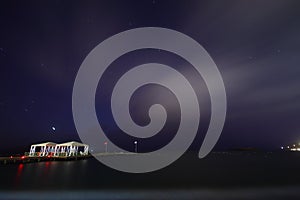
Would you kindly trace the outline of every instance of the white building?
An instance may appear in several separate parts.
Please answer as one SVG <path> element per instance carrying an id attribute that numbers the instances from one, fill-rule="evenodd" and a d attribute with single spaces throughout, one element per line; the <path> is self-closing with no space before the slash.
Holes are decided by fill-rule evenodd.
<path id="1" fill-rule="evenodd" d="M 51 155 L 51 153 L 53 153 L 55 149 L 55 146 L 58 144 L 51 142 L 44 142 L 46 143 L 36 144 L 31 145 L 30 149 L 29 156 L 39 156 L 41 157 Z"/>
<path id="2" fill-rule="evenodd" d="M 74 156 L 78 155 L 82 156 L 84 155 L 88 155 L 88 152 L 89 146 L 85 144 L 80 143 L 75 141 L 70 141 L 72 142 L 61 143 L 63 144 L 57 144 L 55 147 L 54 157 L 55 156 Z"/>
<path id="3" fill-rule="evenodd" d="M 70 141 L 72 142 L 61 143 L 63 144 L 58 144 L 51 142 L 47 142 L 39 144 L 33 144 L 30 149 L 29 156 L 33 157 L 36 156 L 42 157 L 47 156 L 59 157 L 63 156 L 64 157 L 75 156 L 80 155 L 78 156 L 83 156 L 88 155 L 88 152 L 89 146 L 75 141 Z"/>

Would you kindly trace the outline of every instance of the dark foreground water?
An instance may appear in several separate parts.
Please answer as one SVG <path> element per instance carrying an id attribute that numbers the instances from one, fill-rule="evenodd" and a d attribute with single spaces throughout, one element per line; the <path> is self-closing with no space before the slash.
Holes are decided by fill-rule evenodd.
<path id="1" fill-rule="evenodd" d="M 0 198 L 3 199 L 201 199 L 290 199 L 288 198 L 300 199 L 300 153 L 267 153 L 239 152 L 221 153 L 212 153 L 204 159 L 198 159 L 196 153 L 191 153 L 186 155 L 171 165 L 159 171 L 145 174 L 131 174 L 119 172 L 111 169 L 103 165 L 93 158 L 85 160 L 75 161 L 58 161 L 34 163 L 20 164 L 0 165 Z"/>

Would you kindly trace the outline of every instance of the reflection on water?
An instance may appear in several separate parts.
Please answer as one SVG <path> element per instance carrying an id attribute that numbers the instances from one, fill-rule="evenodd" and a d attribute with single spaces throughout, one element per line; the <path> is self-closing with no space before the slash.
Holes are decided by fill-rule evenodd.
<path id="1" fill-rule="evenodd" d="M 74 182 L 74 175 L 76 178 L 76 174 L 84 173 L 86 169 L 87 171 L 86 164 L 87 160 L 83 160 L 79 161 L 68 161 L 64 162 L 58 161 L 52 161 L 32 163 L 14 165 L 0 166 L 6 168 L 6 174 L 3 174 L 6 180 L 6 183 L 0 183 L 0 188 L 2 189 L 6 187 L 10 190 L 11 180 L 10 178 L 14 173 L 15 177 L 13 185 L 12 183 L 14 189 L 36 189 L 43 188 L 52 189 L 57 186 L 68 187 L 73 180 Z"/>
<path id="2" fill-rule="evenodd" d="M 300 164 L 300 154 L 285 154 L 243 153 L 239 154 L 217 153 L 213 153 L 205 159 L 199 160 L 196 155 L 188 156 L 181 158 L 172 165 L 156 172 L 143 174 L 130 174 L 116 171 L 105 166 L 93 158 L 85 160 L 71 161 L 54 161 L 20 164 L 16 164 L 0 165 L 0 191 L 15 190 L 21 191 L 34 190 L 40 190 L 44 191 L 51 190 L 102 190 L 119 189 L 123 190 L 132 189 L 188 189 L 195 188 L 199 189 L 208 188 L 217 189 L 238 188 L 257 187 L 300 186 L 300 176 L 299 172 Z"/>
<path id="3" fill-rule="evenodd" d="M 23 165 L 22 163 L 18 165 L 17 172 L 15 178 L 15 186 L 18 186 L 19 184 L 22 173 L 24 167 L 24 163 Z"/>
<path id="4" fill-rule="evenodd" d="M 18 165 L 17 176 L 18 177 L 20 177 L 24 167 L 24 163 L 23 165 L 22 163 Z"/>

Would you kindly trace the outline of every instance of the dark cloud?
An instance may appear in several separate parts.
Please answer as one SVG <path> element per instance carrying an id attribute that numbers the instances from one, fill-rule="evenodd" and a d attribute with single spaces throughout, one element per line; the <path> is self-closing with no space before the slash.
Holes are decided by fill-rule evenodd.
<path id="1" fill-rule="evenodd" d="M 16 145 L 22 147 L 41 140 L 63 141 L 77 139 L 77 135 L 72 119 L 71 100 L 72 88 L 76 73 L 85 56 L 99 43 L 114 34 L 131 28 L 147 26 L 158 26 L 178 30 L 190 36 L 202 44 L 212 57 L 219 68 L 224 80 L 228 99 L 228 115 L 223 134 L 218 144 L 219 149 L 235 146 L 249 146 L 275 148 L 300 139 L 300 131 L 298 123 L 300 118 L 300 78 L 300 2 L 290 0 L 274 0 L 186 1 L 150 1 L 71 1 L 28 1 L 24 2 L 14 1 L 0 1 L 0 63 L 1 85 L 0 106 L 1 134 L 0 151 L 5 152 L 16 138 L 20 138 Z M 52 126 L 59 127 L 55 134 L 48 134 Z M 28 107 L 32 98 L 35 102 L 33 106 Z"/>

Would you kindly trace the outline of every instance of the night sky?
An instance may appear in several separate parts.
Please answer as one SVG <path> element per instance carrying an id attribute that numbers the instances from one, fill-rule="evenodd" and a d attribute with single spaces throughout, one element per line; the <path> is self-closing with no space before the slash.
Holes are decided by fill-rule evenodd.
<path id="1" fill-rule="evenodd" d="M 227 95 L 228 105 L 227 116 L 224 129 L 215 149 L 224 149 L 238 147 L 251 147 L 267 149 L 275 149 L 300 141 L 300 2 L 286 0 L 186 1 L 141 0 L 143 1 L 0 1 L 0 72 L 1 82 L 0 105 L 0 154 L 28 151 L 30 144 L 46 141 L 61 142 L 72 140 L 79 140 L 72 117 L 72 90 L 77 71 L 88 53 L 101 42 L 113 35 L 132 28 L 153 26 L 174 29 L 192 37 L 204 47 L 215 61 L 223 77 Z M 180 67 L 183 61 L 166 52 L 147 50 L 143 52 L 138 51 L 120 58 L 107 73 L 107 77 L 103 82 L 111 81 L 126 67 L 154 60 Z M 154 89 L 158 90 L 157 94 L 167 95 L 171 103 L 176 104 L 176 100 L 163 88 L 155 86 L 151 88 L 141 88 L 145 91 L 138 91 L 132 102 L 135 106 L 132 114 L 139 124 L 147 124 L 147 119 L 140 116 L 139 110 L 143 110 L 143 97 L 153 97 L 155 102 L 167 99 L 147 96 Z M 209 113 L 208 93 L 204 90 L 197 94 L 202 97 L 204 126 L 200 124 L 199 136 L 190 149 L 199 149 L 207 124 Z M 102 123 L 108 136 L 113 139 L 117 131 L 109 115 Z M 97 114 L 105 115 L 105 101 L 97 92 Z M 166 131 L 171 133 L 176 126 L 176 118 L 172 117 Z M 203 88 L 204 83 L 199 76 L 192 79 Z M 171 139 L 171 135 L 158 139 L 164 143 Z M 110 88 L 101 88 L 108 92 Z M 124 66 L 118 70 L 117 66 Z"/>

